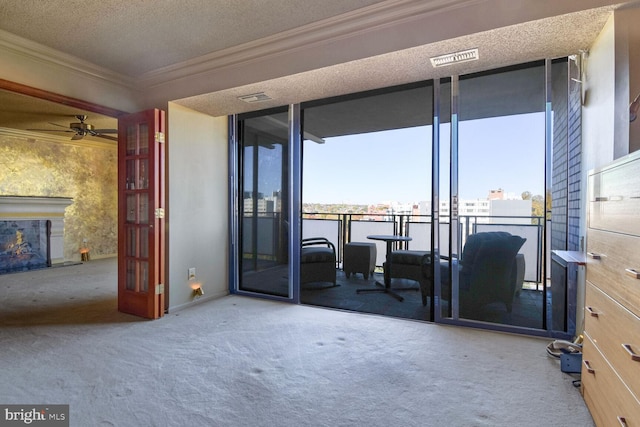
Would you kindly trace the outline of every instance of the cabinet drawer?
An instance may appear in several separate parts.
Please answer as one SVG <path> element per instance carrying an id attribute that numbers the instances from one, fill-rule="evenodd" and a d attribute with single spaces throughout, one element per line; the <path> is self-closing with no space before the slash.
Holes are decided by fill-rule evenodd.
<path id="1" fill-rule="evenodd" d="M 585 330 L 627 386 L 636 396 L 640 398 L 640 319 L 617 303 L 587 281 L 585 304 Z"/>
<path id="2" fill-rule="evenodd" d="M 586 332 L 583 347 L 583 362 L 581 380 L 583 396 L 586 403 L 597 426 L 614 426 L 618 425 L 635 426 L 640 426 L 640 402 L 635 398 L 616 374 L 590 339 Z"/>
<path id="3" fill-rule="evenodd" d="M 588 229 L 588 250 L 586 276 L 588 280 L 635 314 L 640 316 L 640 279 L 631 276 L 629 270 L 634 270 L 640 272 L 640 238 L 632 236 Z"/>
<path id="4" fill-rule="evenodd" d="M 597 229 L 640 235 L 640 223 L 637 219 L 640 214 L 640 171 L 640 161 L 624 161 L 620 164 L 589 176 L 589 227 Z"/>

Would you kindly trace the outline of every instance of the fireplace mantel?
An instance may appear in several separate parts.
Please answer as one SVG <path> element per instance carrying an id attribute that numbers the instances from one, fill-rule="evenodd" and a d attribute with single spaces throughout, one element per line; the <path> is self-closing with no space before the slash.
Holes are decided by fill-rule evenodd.
<path id="1" fill-rule="evenodd" d="M 73 199 L 62 197 L 42 197 L 20 196 L 0 196 L 0 221 L 31 220 L 51 220 L 50 251 L 52 264 L 60 263 L 64 263 L 64 219 L 65 209 L 73 203 Z"/>

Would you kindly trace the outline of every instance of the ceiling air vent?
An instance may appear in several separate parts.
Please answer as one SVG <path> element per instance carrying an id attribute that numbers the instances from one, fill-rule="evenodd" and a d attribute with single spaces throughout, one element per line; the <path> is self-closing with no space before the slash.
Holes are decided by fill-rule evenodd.
<path id="1" fill-rule="evenodd" d="M 430 59 L 433 67 L 440 67 L 469 61 L 478 60 L 478 48 L 467 50 L 434 57 Z"/>
<path id="2" fill-rule="evenodd" d="M 267 95 L 263 92 L 260 92 L 256 93 L 239 96 L 238 99 L 248 103 L 253 103 L 266 101 L 272 99 L 271 97 Z"/>

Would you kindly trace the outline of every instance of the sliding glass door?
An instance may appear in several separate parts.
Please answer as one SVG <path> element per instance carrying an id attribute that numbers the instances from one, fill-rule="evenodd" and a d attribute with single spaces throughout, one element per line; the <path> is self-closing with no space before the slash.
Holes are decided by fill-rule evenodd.
<path id="1" fill-rule="evenodd" d="M 238 173 L 239 183 L 237 204 L 239 212 L 239 266 L 240 274 L 238 286 L 239 290 L 261 294 L 290 298 L 292 294 L 289 281 L 289 243 L 290 222 L 288 205 L 289 171 L 289 144 L 287 111 L 241 118 L 238 124 Z"/>
<path id="2" fill-rule="evenodd" d="M 539 329 L 543 328 L 544 280 L 542 276 L 545 223 L 545 63 L 538 63 L 494 73 L 468 76 L 459 81 L 458 201 L 459 221 L 457 240 L 461 249 L 458 272 L 460 317 L 487 322 Z"/>
<path id="3" fill-rule="evenodd" d="M 446 322 L 471 323 L 494 329 L 515 330 L 523 328 L 540 333 L 550 328 L 559 333 L 566 332 L 566 325 L 552 327 L 549 308 L 559 311 L 558 318 L 563 319 L 567 315 L 564 289 L 550 290 L 550 258 L 552 189 L 558 188 L 555 194 L 566 199 L 556 201 L 559 206 L 566 204 L 567 193 L 561 191 L 563 170 L 567 169 L 567 163 L 551 161 L 551 153 L 566 140 L 570 124 L 567 112 L 567 63 L 565 59 L 552 66 L 551 61 L 532 63 L 504 69 L 453 78 L 441 83 L 440 111 L 452 111 L 442 117 L 440 141 L 441 160 L 448 155 L 450 163 L 440 163 L 440 222 L 450 225 L 450 236 L 440 234 L 440 246 L 450 248 L 448 253 L 442 253 L 440 277 L 442 301 L 436 316 Z M 559 172 L 551 179 L 551 168 Z"/>
<path id="4" fill-rule="evenodd" d="M 420 265 L 423 255 L 431 251 L 431 212 L 432 82 L 421 82 L 413 84 L 393 87 L 303 104 L 302 238 L 326 238 L 335 248 L 336 257 L 333 276 L 326 275 L 312 258 L 302 254 L 300 295 L 303 303 L 420 320 L 431 320 L 428 294 L 424 306 L 419 282 L 427 287 Z M 383 275 L 389 250 L 410 252 L 417 264 L 407 265 L 396 263 L 394 269 L 387 269 L 387 279 Z M 392 242 L 369 237 L 376 236 L 395 236 Z M 387 293 L 383 286 L 387 286 L 395 293 Z"/>
<path id="5" fill-rule="evenodd" d="M 577 232 L 552 233 L 550 211 L 569 228 L 567 194 L 571 181 L 561 182 L 570 172 L 568 148 L 579 158 L 579 142 L 568 142 L 570 130 L 579 118 L 579 108 L 566 108 L 571 99 L 567 59 L 555 61 L 541 61 L 492 71 L 359 93 L 240 116 L 234 131 L 237 183 L 232 214 L 234 255 L 232 269 L 236 274 L 232 290 L 328 307 L 430 321 L 461 324 L 544 335 L 550 331 L 567 332 L 575 313 L 575 296 L 565 284 L 554 284 L 550 274 L 550 247 L 565 249 Z M 322 238 L 322 244 L 311 251 L 302 242 L 309 238 Z"/>

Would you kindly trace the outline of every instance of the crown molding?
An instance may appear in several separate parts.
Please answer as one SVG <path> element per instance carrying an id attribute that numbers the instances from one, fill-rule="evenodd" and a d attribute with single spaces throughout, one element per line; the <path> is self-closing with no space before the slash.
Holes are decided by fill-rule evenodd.
<path id="1" fill-rule="evenodd" d="M 105 140 L 105 142 L 86 139 L 78 140 L 71 140 L 70 138 L 56 135 L 49 135 L 36 132 L 0 127 L 0 137 L 18 138 L 24 140 L 35 143 L 39 141 L 75 146 L 86 148 L 117 149 L 117 142 L 115 141 Z"/>
<path id="2" fill-rule="evenodd" d="M 157 69 L 143 74 L 136 79 L 139 86 L 148 88 L 212 71 L 272 58 L 297 50 L 308 49 L 319 44 L 324 44 L 410 21 L 483 2 L 487 0 L 435 0 L 427 2 L 423 0 L 395 0 L 380 3 L 279 33 L 271 36 L 221 50 L 186 61 Z"/>
<path id="3" fill-rule="evenodd" d="M 9 91 L 61 104 L 112 117 L 119 117 L 127 114 L 126 112 L 78 99 L 18 83 L 2 79 L 0 79 L 0 89 Z"/>
<path id="4" fill-rule="evenodd" d="M 388 26 L 400 24 L 404 21 L 412 20 L 477 3 L 481 3 L 488 0 L 433 0 L 427 2 L 423 0 L 389 0 L 257 40 L 235 46 L 148 72 L 136 77 L 121 74 L 55 49 L 50 48 L 0 29 L 0 50 L 4 49 L 32 61 L 55 65 L 92 78 L 127 88 L 131 90 L 143 88 L 147 88 L 207 72 L 256 61 L 273 58 L 288 52 L 304 49 Z"/>
<path id="5" fill-rule="evenodd" d="M 56 65 L 86 76 L 130 89 L 135 88 L 134 80 L 130 77 L 96 65 L 88 61 L 83 60 L 74 56 L 21 37 L 0 29 L 0 47 L 20 56 L 36 62 Z"/>

